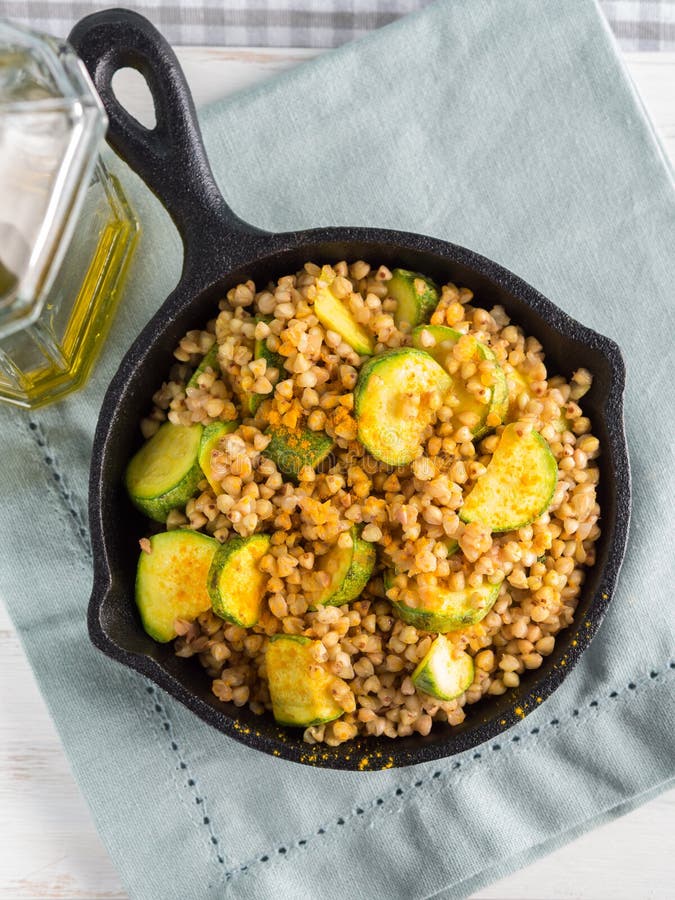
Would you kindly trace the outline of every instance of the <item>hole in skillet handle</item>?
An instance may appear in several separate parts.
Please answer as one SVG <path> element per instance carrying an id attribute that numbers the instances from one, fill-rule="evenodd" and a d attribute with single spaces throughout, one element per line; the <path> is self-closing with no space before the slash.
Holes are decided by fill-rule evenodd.
<path id="1" fill-rule="evenodd" d="M 170 214 L 182 238 L 185 250 L 183 281 L 187 280 L 188 272 L 213 268 L 213 260 L 222 254 L 232 255 L 238 242 L 251 243 L 252 236 L 266 233 L 244 222 L 226 204 L 215 180 L 204 147 L 192 97 L 181 67 L 170 45 L 146 18 L 130 10 L 112 9 L 88 15 L 73 27 L 68 39 L 84 64 L 99 95 L 109 119 L 107 139 L 111 147 L 143 180 Z M 112 83 L 117 71 L 133 68 L 146 80 L 154 106 L 156 123 L 152 129 L 141 124 L 118 102 Z M 225 268 L 222 257 L 218 269 Z"/>
<path id="2" fill-rule="evenodd" d="M 111 82 L 113 92 L 117 100 L 139 124 L 149 130 L 153 130 L 157 125 L 154 103 L 149 87 L 144 77 L 137 70 L 130 67 L 126 67 L 115 72 Z"/>

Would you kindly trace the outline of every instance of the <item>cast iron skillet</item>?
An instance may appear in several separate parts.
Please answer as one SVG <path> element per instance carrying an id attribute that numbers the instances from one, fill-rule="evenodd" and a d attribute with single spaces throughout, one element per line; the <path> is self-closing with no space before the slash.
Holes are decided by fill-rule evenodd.
<path id="1" fill-rule="evenodd" d="M 421 235 L 369 228 L 324 228 L 272 235 L 244 223 L 230 210 L 219 192 L 206 157 L 191 96 L 174 53 L 153 26 L 132 11 L 112 10 L 88 16 L 75 27 L 69 39 L 88 68 L 110 119 L 108 140 L 166 206 L 183 239 L 185 254 L 180 282 L 129 349 L 106 393 L 95 434 L 90 479 L 89 511 L 94 560 L 94 583 L 88 614 L 90 638 L 104 653 L 146 676 L 218 730 L 260 751 L 307 764 L 359 770 L 414 764 L 462 752 L 502 733 L 549 696 L 569 673 L 596 633 L 614 590 L 626 544 L 630 504 L 629 466 L 624 435 L 622 401 L 625 373 L 620 351 L 611 340 L 577 323 L 510 271 L 462 247 Z M 307 261 L 334 262 L 344 258 L 423 271 L 442 284 L 450 280 L 472 288 L 483 306 L 501 303 L 516 322 L 543 343 L 549 368 L 565 373 L 583 365 L 594 374 L 593 388 L 583 400 L 603 449 L 599 500 L 602 510 L 602 535 L 597 546 L 597 564 L 588 574 L 574 624 L 557 638 L 555 651 L 538 670 L 524 674 L 519 689 L 467 708 L 467 719 L 458 727 L 436 725 L 429 737 L 358 739 L 335 748 L 303 745 L 301 731 L 277 727 L 269 714 L 261 717 L 218 701 L 210 691 L 210 680 L 196 661 L 176 658 L 171 645 L 156 644 L 144 633 L 134 604 L 134 580 L 139 540 L 148 524 L 132 509 L 121 483 L 125 464 L 140 443 L 139 420 L 149 409 L 153 393 L 172 363 L 172 351 L 187 329 L 203 327 L 230 286 L 251 277 L 258 285 L 298 269 Z M 112 75 L 122 67 L 134 67 L 145 76 L 154 99 L 157 125 L 147 130 L 120 107 L 111 88 Z"/>

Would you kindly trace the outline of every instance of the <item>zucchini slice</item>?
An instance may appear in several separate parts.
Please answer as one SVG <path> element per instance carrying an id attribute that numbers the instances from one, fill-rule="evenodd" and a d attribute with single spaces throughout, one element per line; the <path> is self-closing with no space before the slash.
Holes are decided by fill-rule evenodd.
<path id="1" fill-rule="evenodd" d="M 455 650 L 444 635 L 439 635 L 432 644 L 429 650 L 414 671 L 411 677 L 417 689 L 438 699 L 448 701 L 455 699 L 465 692 L 474 680 L 474 662 L 469 653 Z"/>
<path id="2" fill-rule="evenodd" d="M 176 637 L 174 622 L 176 618 L 191 620 L 212 606 L 207 589 L 207 577 L 214 554 L 219 545 L 217 541 L 203 534 L 187 530 L 176 530 L 156 534 L 150 537 L 150 552 L 141 551 L 138 562 L 135 589 L 135 598 L 145 631 L 156 641 L 166 643 Z"/>
<path id="3" fill-rule="evenodd" d="M 571 422 L 565 414 L 561 412 L 557 419 L 554 420 L 552 424 L 556 431 L 560 434 L 562 434 L 567 431 L 571 430 L 572 424 Z"/>
<path id="4" fill-rule="evenodd" d="M 331 285 L 334 279 L 329 266 L 324 266 L 317 281 L 317 290 L 314 302 L 314 310 L 317 317 L 326 329 L 336 332 L 360 355 L 373 355 L 375 344 L 374 337 L 363 326 L 358 323 L 346 305 L 342 300 L 335 296 L 331 289 Z"/>
<path id="5" fill-rule="evenodd" d="M 502 367 L 497 363 L 496 358 L 491 348 L 485 347 L 488 354 L 486 358 L 495 360 L 495 371 L 494 369 L 495 380 L 492 390 L 492 394 L 489 411 L 495 413 L 499 418 L 501 423 L 505 422 L 509 407 L 509 392 L 506 377 Z M 491 429 L 486 428 L 486 431 Z"/>
<path id="6" fill-rule="evenodd" d="M 492 458 L 484 474 L 480 476 L 466 498 L 459 514 L 463 522 L 479 521 L 494 532 L 511 531 L 525 526 L 536 520 L 548 507 L 556 487 L 558 478 L 557 463 L 545 439 L 536 430 L 523 434 L 517 422 L 505 427 Z"/>
<path id="7" fill-rule="evenodd" d="M 331 576 L 331 581 L 326 588 L 313 598 L 311 608 L 315 609 L 323 605 L 341 605 L 357 598 L 363 591 L 373 571 L 376 559 L 376 551 L 374 545 L 362 539 L 356 526 L 352 526 L 349 533 L 352 538 L 352 548 L 342 548 L 336 545 L 317 561 L 317 566 Z"/>
<path id="8" fill-rule="evenodd" d="M 519 417 L 519 409 L 517 405 L 517 397 L 524 391 L 529 393 L 530 385 L 528 379 L 517 370 L 512 368 L 507 376 L 508 402 L 508 409 L 507 414 L 504 420 L 507 423 L 517 421 Z"/>
<path id="9" fill-rule="evenodd" d="M 274 368 L 283 373 L 284 369 L 285 358 L 279 354 L 272 351 L 268 348 L 266 339 L 260 340 L 256 339 L 254 346 L 254 359 L 258 359 L 262 358 L 266 360 L 267 368 Z M 251 416 L 255 416 L 256 413 L 263 400 L 272 396 L 271 394 L 265 395 L 261 394 L 251 393 L 244 399 L 244 405 Z M 261 316 L 256 318 L 256 323 L 262 321 L 267 323 L 272 320 L 272 316 Z"/>
<path id="10" fill-rule="evenodd" d="M 422 630 L 434 633 L 445 633 L 458 630 L 481 621 L 488 613 L 496 601 L 501 587 L 501 582 L 495 585 L 486 583 L 477 588 L 468 587 L 461 590 L 453 591 L 439 586 L 433 598 L 420 602 L 419 607 L 410 607 L 400 602 L 391 602 L 400 619 Z M 385 580 L 385 590 L 391 581 L 391 573 Z"/>
<path id="11" fill-rule="evenodd" d="M 184 506 L 193 494 L 203 476 L 198 459 L 203 426 L 199 424 L 188 426 L 178 426 L 167 422 L 148 440 L 132 458 L 126 469 L 125 482 L 130 499 L 139 510 L 155 521 L 164 522 L 168 514 L 172 509 Z"/>
<path id="12" fill-rule="evenodd" d="M 250 628 L 259 621 L 267 577 L 261 570 L 259 564 L 262 557 L 266 554 L 270 544 L 270 536 L 265 534 L 255 534 L 249 537 L 233 537 L 218 547 L 213 557 L 207 578 L 207 588 L 214 611 L 219 617 L 243 628 Z"/>
<path id="13" fill-rule="evenodd" d="M 186 387 L 198 387 L 198 380 L 200 375 L 208 369 L 211 369 L 217 376 L 221 376 L 221 370 L 218 361 L 218 343 L 216 341 L 207 352 L 187 383 Z"/>
<path id="14" fill-rule="evenodd" d="M 439 302 L 438 288 L 432 280 L 419 273 L 398 268 L 393 270 L 392 277 L 387 286 L 389 296 L 396 301 L 397 307 L 394 316 L 396 324 L 400 328 L 402 323 L 406 322 L 412 328 L 428 320 L 436 308 Z"/>
<path id="15" fill-rule="evenodd" d="M 479 417 L 478 424 L 471 430 L 475 438 L 482 437 L 489 429 L 485 422 L 490 413 L 496 413 L 501 423 L 507 414 L 509 401 L 508 384 L 503 370 L 496 361 L 493 351 L 486 345 L 474 339 L 474 358 L 477 363 L 486 358 L 495 361 L 495 380 L 490 392 L 490 399 L 485 403 L 468 391 L 462 378 L 458 375 L 452 377 L 452 392 L 459 401 L 456 412 L 472 412 Z M 446 326 L 421 325 L 413 330 L 412 337 L 413 346 L 423 349 L 444 367 L 448 356 L 459 339 L 464 336 L 461 332 Z M 424 347 L 422 335 L 425 331 L 437 341 L 432 347 Z"/>
<path id="16" fill-rule="evenodd" d="M 211 459 L 213 450 L 216 448 L 221 438 L 225 435 L 235 431 L 239 424 L 236 420 L 229 422 L 215 422 L 205 427 L 201 437 L 199 449 L 198 459 L 200 467 L 204 475 L 215 492 L 218 493 L 220 489 L 220 485 L 214 479 L 212 474 Z"/>
<path id="17" fill-rule="evenodd" d="M 271 436 L 271 440 L 264 452 L 265 456 L 275 462 L 279 471 L 289 479 L 297 480 L 298 475 L 303 466 L 308 465 L 315 469 L 325 459 L 333 448 L 334 442 L 328 435 L 322 432 L 314 432 L 307 428 L 291 429 L 284 426 L 269 426 L 266 433 Z"/>
<path id="18" fill-rule="evenodd" d="M 269 349 L 267 343 L 267 338 L 260 340 L 256 339 L 254 346 L 254 359 L 265 358 L 268 368 L 275 368 L 283 371 L 285 359 L 282 355 Z M 260 316 L 255 319 L 256 324 L 260 322 L 268 323 L 272 321 L 274 317 L 268 316 Z"/>
<path id="19" fill-rule="evenodd" d="M 429 354 L 415 348 L 401 348 L 388 351 L 369 360 L 361 369 L 354 392 L 354 403 L 360 441 L 375 458 L 394 466 L 402 466 L 412 461 L 418 453 L 424 432 L 433 415 L 427 400 L 430 393 L 438 391 L 443 397 L 451 387 L 451 378 Z M 418 415 L 411 418 L 406 408 L 412 398 L 419 398 Z"/>
<path id="20" fill-rule="evenodd" d="M 504 420 L 507 423 L 518 421 L 520 417 L 520 409 L 517 404 L 517 400 L 519 395 L 524 392 L 530 396 L 531 384 L 530 380 L 524 375 L 516 369 L 511 369 L 507 377 L 509 392 L 508 414 Z M 556 431 L 560 434 L 571 429 L 571 422 L 562 410 L 560 415 L 554 420 L 551 423 Z"/>
<path id="21" fill-rule="evenodd" d="M 529 395 L 531 384 L 527 377 L 522 374 L 516 369 L 512 369 L 507 378 L 509 393 L 508 413 L 504 420 L 507 423 L 519 421 L 521 413 L 517 400 L 519 395 L 524 392 Z M 551 424 L 557 433 L 561 434 L 571 429 L 571 422 L 562 410 L 560 414 Z"/>
<path id="22" fill-rule="evenodd" d="M 339 679 L 329 672 L 325 664 L 317 663 L 312 654 L 313 646 L 320 643 L 302 635 L 275 634 L 271 637 L 266 652 L 266 669 L 274 717 L 278 724 L 287 726 L 306 727 L 332 721 L 343 713 L 343 709 L 332 696 L 331 687 Z"/>

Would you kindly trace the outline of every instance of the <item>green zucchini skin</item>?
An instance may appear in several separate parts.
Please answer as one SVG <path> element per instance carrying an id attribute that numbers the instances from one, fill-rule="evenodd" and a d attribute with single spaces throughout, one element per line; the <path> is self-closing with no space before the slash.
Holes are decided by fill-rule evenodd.
<path id="1" fill-rule="evenodd" d="M 442 343 L 456 343 L 465 334 L 448 326 L 439 325 L 422 324 L 414 328 L 411 335 L 413 346 L 423 350 L 433 356 L 435 348 Z M 432 348 L 425 348 L 421 341 L 422 333 L 426 331 L 430 333 L 437 343 Z"/>
<path id="2" fill-rule="evenodd" d="M 186 388 L 198 387 L 198 381 L 199 377 L 207 368 L 211 368 L 218 377 L 222 374 L 218 360 L 218 344 L 216 341 L 207 352 L 187 383 Z"/>
<path id="3" fill-rule="evenodd" d="M 221 618 L 243 628 L 249 628 L 258 623 L 262 606 L 266 576 L 260 569 L 258 564 L 269 548 L 271 536 L 264 534 L 255 534 L 248 537 L 231 537 L 215 551 L 207 577 L 207 590 L 215 613 Z"/>
<path id="4" fill-rule="evenodd" d="M 394 317 L 399 328 L 404 321 L 412 328 L 429 319 L 439 303 L 438 287 L 432 280 L 423 274 L 399 268 L 395 268 L 392 273 L 392 278 L 388 283 L 388 295 L 398 302 Z"/>
<path id="5" fill-rule="evenodd" d="M 304 728 L 333 721 L 343 714 L 343 709 L 332 696 L 330 689 L 333 683 L 342 680 L 330 674 L 324 664 L 316 663 L 311 654 L 312 645 L 320 643 L 302 635 L 276 634 L 270 637 L 266 653 L 266 663 L 268 682 L 274 717 L 277 723 L 284 726 Z"/>
<path id="6" fill-rule="evenodd" d="M 275 633 L 269 637 L 269 644 L 279 640 L 288 640 L 305 646 L 312 643 L 312 639 L 309 636 L 293 634 Z"/>
<path id="7" fill-rule="evenodd" d="M 496 372 L 496 380 L 493 389 L 492 400 L 490 406 L 490 411 L 495 412 L 499 417 L 502 424 L 507 417 L 509 404 L 509 397 L 508 386 L 504 372 L 500 367 Z M 493 429 L 485 425 L 485 430 L 482 436 Z"/>
<path id="8" fill-rule="evenodd" d="M 285 358 L 281 355 L 268 349 L 266 338 L 265 340 L 255 340 L 254 358 L 257 359 L 261 358 L 266 360 L 267 367 L 279 369 L 282 373 L 286 370 L 284 368 Z"/>
<path id="9" fill-rule="evenodd" d="M 487 615 L 496 601 L 501 588 L 501 582 L 495 585 L 484 585 L 477 589 L 467 588 L 461 591 L 445 591 L 439 588 L 433 608 L 428 604 L 423 608 L 410 607 L 397 601 L 391 601 L 394 609 L 399 618 L 421 630 L 433 633 L 443 634 L 463 629 L 479 622 Z M 393 576 L 390 572 L 385 577 L 385 591 L 391 584 Z M 474 606 L 473 596 L 477 592 L 482 602 Z"/>
<path id="10" fill-rule="evenodd" d="M 155 521 L 164 523 L 168 514 L 172 509 L 183 507 L 195 492 L 203 476 L 198 457 L 203 427 L 198 424 L 190 426 L 176 426 L 167 421 L 140 449 L 131 459 L 125 473 L 125 485 L 132 503 L 144 514 Z M 182 455 L 170 461 L 171 450 L 180 441 L 184 443 Z M 168 462 L 164 477 L 156 474 L 163 458 Z"/>
<path id="11" fill-rule="evenodd" d="M 344 302 L 333 294 L 331 287 L 334 280 L 334 274 L 328 266 L 324 266 L 317 282 L 317 290 L 314 302 L 314 312 L 323 326 L 327 329 L 335 332 L 361 356 L 369 356 L 374 352 L 375 342 L 373 335 L 368 330 L 358 323 Z"/>
<path id="12" fill-rule="evenodd" d="M 235 431 L 240 423 L 236 421 L 229 422 L 213 422 L 205 427 L 201 437 L 198 459 L 201 470 L 216 494 L 220 490 L 219 486 L 212 476 L 211 461 L 211 455 L 222 437 Z"/>
<path id="13" fill-rule="evenodd" d="M 533 431 L 522 437 L 518 436 L 519 423 L 511 423 L 505 427 L 486 472 L 480 477 L 465 499 L 459 514 L 460 519 L 466 523 L 480 521 L 493 532 L 504 532 L 516 530 L 532 523 L 549 508 L 558 480 L 558 465 L 547 442 L 538 432 Z M 531 480 L 536 477 L 536 484 L 523 486 L 521 479 Z M 522 502 L 520 507 L 515 503 L 519 498 Z"/>
<path id="14" fill-rule="evenodd" d="M 451 379 L 445 370 L 427 353 L 417 348 L 405 347 L 390 350 L 369 359 L 361 368 L 354 391 L 354 406 L 358 429 L 358 439 L 375 458 L 391 465 L 402 466 L 412 461 L 418 453 L 422 437 L 432 413 L 424 409 L 422 417 L 412 420 L 401 413 L 385 408 L 405 395 L 405 389 L 419 393 L 436 389 L 444 396 L 450 388 Z M 408 380 L 404 379 L 408 369 Z"/>
<path id="15" fill-rule="evenodd" d="M 328 456 L 334 445 L 333 439 L 323 432 L 315 432 L 305 428 L 292 430 L 284 426 L 269 426 L 266 432 L 271 438 L 267 448 L 263 451 L 263 455 L 275 462 L 278 470 L 287 478 L 296 481 L 302 467 L 306 465 L 315 468 Z"/>
<path id="16" fill-rule="evenodd" d="M 159 533 L 149 538 L 151 553 L 142 551 L 139 556 L 135 585 L 135 598 L 144 628 L 148 635 L 158 642 L 165 643 L 174 639 L 176 635 L 173 623 L 177 617 L 191 620 L 211 607 L 211 602 L 206 587 L 207 575 L 214 555 L 219 545 L 216 540 L 203 534 L 185 529 Z"/>
<path id="17" fill-rule="evenodd" d="M 339 606 L 352 601 L 359 597 L 365 588 L 372 573 L 376 562 L 376 550 L 374 545 L 362 539 L 359 535 L 359 529 L 354 525 L 349 532 L 352 538 L 352 547 L 343 549 L 336 546 L 326 556 L 332 555 L 335 560 L 339 560 L 337 573 L 339 584 L 332 582 L 321 596 L 314 601 L 310 608 L 315 609 L 321 606 L 330 605 Z"/>
<path id="18" fill-rule="evenodd" d="M 443 634 L 439 634 L 432 644 L 428 652 L 415 669 L 411 677 L 416 689 L 443 701 L 451 701 L 462 695 L 473 682 L 475 673 L 473 660 L 470 654 L 463 651 L 453 654 L 451 646 Z"/>

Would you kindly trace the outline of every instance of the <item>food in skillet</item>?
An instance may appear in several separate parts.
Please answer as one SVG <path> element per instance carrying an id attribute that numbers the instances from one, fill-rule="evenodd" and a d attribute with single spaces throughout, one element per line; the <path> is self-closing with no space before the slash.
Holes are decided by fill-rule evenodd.
<path id="1" fill-rule="evenodd" d="M 596 499 L 599 444 L 579 403 L 592 381 L 587 370 L 548 378 L 542 345 L 511 322 L 501 307 L 481 309 L 468 289 L 449 284 L 439 288 L 426 275 L 359 262 L 320 267 L 311 263 L 259 291 L 251 281 L 233 288 L 203 331 L 189 331 L 175 351 L 176 362 L 140 427 L 146 441 L 127 467 L 126 482 L 131 501 L 156 525 L 141 542 L 136 599 L 146 632 L 157 641 L 173 641 L 179 657 L 199 656 L 217 697 L 261 714 L 270 709 L 280 724 L 303 728 L 305 741 L 336 745 L 358 735 L 428 734 L 435 721 L 461 723 L 466 705 L 517 687 L 523 671 L 538 668 L 554 648 L 556 634 L 572 622 L 586 568 L 594 563 L 600 511 Z"/>

